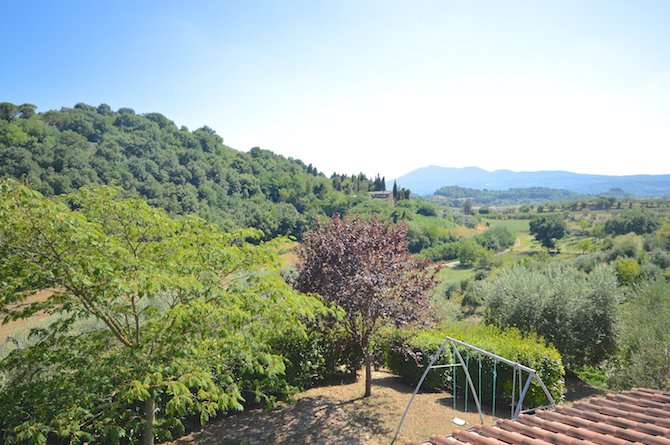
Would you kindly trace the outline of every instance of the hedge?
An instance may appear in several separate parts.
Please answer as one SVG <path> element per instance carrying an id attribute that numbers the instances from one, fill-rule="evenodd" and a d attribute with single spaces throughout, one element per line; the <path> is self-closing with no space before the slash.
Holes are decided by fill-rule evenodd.
<path id="1" fill-rule="evenodd" d="M 563 399 L 565 373 L 560 356 L 555 347 L 546 345 L 543 339 L 533 334 L 523 334 L 517 329 L 508 329 L 503 331 L 493 326 L 456 324 L 444 329 L 415 331 L 396 331 L 390 340 L 387 349 L 387 366 L 406 383 L 413 386 L 417 384 L 427 365 L 447 336 L 451 337 L 536 370 L 552 396 L 557 403 Z M 493 370 L 494 360 L 473 350 L 459 346 L 458 349 L 464 359 L 469 356 L 469 371 L 475 387 L 478 388 L 478 359 L 482 357 L 482 404 L 491 405 L 493 390 Z M 496 409 L 502 411 L 512 403 L 513 367 L 499 362 L 497 366 L 496 397 Z M 430 371 L 422 386 L 423 390 L 452 390 L 452 368 L 439 368 Z M 524 400 L 524 409 L 547 405 L 548 401 L 541 387 L 533 380 Z M 463 397 L 467 381 L 463 369 L 457 367 L 457 395 Z M 436 363 L 441 364 L 449 364 L 453 362 L 453 352 L 448 344 Z M 522 379 L 525 384 L 528 374 L 523 372 Z"/>

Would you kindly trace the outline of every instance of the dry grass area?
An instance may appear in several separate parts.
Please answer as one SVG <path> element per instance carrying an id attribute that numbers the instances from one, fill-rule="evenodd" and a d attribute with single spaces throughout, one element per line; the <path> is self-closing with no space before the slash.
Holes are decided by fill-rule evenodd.
<path id="1" fill-rule="evenodd" d="M 48 315 L 43 313 L 37 313 L 29 319 L 13 321 L 6 323 L 0 323 L 0 342 L 5 342 L 8 336 L 22 331 L 26 331 L 31 327 L 41 320 L 46 319 Z M 24 304 L 32 303 L 38 301 L 43 301 L 53 294 L 53 290 L 43 290 L 28 298 Z M 0 321 L 2 321 L 1 316 Z"/>
<path id="2" fill-rule="evenodd" d="M 202 430 L 180 439 L 172 444 L 252 445 L 257 444 L 367 444 L 371 445 L 390 444 L 404 410 L 414 389 L 403 384 L 397 376 L 384 372 L 373 372 L 372 397 L 361 398 L 364 391 L 364 381 L 360 377 L 357 382 L 313 388 L 297 395 L 295 406 L 283 404 L 272 410 L 255 409 L 232 415 L 213 422 Z M 451 395 L 447 393 L 420 393 L 415 399 L 395 444 L 403 444 L 410 439 L 425 439 L 434 434 L 450 434 L 455 428 L 466 429 L 479 422 L 478 414 L 458 412 L 458 416 L 467 420 L 466 426 L 456 426 L 452 421 L 454 415 Z M 485 414 L 484 422 L 491 423 L 491 417 Z M 477 409 L 472 404 L 469 410 Z"/>

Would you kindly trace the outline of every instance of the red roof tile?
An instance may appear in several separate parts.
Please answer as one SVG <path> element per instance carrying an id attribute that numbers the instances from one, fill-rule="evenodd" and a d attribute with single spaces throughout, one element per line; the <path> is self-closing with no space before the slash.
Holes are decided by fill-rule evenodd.
<path id="1" fill-rule="evenodd" d="M 455 431 L 451 437 L 439 436 L 431 436 L 429 443 L 437 445 L 458 445 L 462 444 L 485 445 L 543 445 L 547 444 L 568 445 L 585 445 L 589 444 L 612 445 L 623 445 L 634 443 L 657 445 L 670 445 L 670 392 L 639 388 L 575 403 L 567 407 L 558 406 L 555 411 L 538 410 L 535 414 L 520 414 L 517 420 L 499 420 L 495 426 L 478 425 L 467 431 Z M 412 445 L 418 445 L 422 442 L 407 442 Z"/>

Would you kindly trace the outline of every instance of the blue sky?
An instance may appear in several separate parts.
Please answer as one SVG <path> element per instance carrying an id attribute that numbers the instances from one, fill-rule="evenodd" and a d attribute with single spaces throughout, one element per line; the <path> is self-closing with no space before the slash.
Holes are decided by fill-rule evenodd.
<path id="1" fill-rule="evenodd" d="M 39 112 L 83 102 L 133 108 L 139 113 L 159 112 L 192 130 L 206 124 L 217 131 L 229 146 L 245 151 L 256 145 L 312 164 L 326 173 L 379 173 L 391 179 L 425 165 L 521 170 L 561 170 L 607 174 L 670 173 L 670 1 L 511 1 L 345 1 L 59 1 L 2 0 L 3 37 L 0 41 L 0 101 L 37 104 Z"/>

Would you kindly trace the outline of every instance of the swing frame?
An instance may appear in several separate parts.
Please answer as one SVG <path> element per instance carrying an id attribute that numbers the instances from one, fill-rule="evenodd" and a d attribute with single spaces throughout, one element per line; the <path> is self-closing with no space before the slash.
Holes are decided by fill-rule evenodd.
<path id="1" fill-rule="evenodd" d="M 479 364 L 479 393 L 475 389 L 468 367 L 456 345 L 458 345 L 477 352 L 490 358 L 494 359 L 494 376 L 497 375 L 497 363 L 500 362 L 513 367 L 513 374 L 516 380 L 517 371 L 519 375 L 519 389 L 521 390 L 518 401 L 514 401 L 516 394 L 514 393 L 512 399 L 512 420 L 516 419 L 520 413 L 530 412 L 539 409 L 553 408 L 557 405 L 536 370 L 521 364 L 489 352 L 448 336 L 447 335 L 444 341 L 429 363 L 421 377 L 413 393 L 401 418 L 392 441 L 391 445 L 395 443 L 407 414 L 415 397 L 419 391 L 428 373 L 432 369 L 452 367 L 455 373 L 457 367 L 462 367 L 468 383 L 465 390 L 469 387 L 472 392 L 479 415 L 481 424 L 483 424 L 483 417 L 478 394 L 481 392 L 481 356 Z M 549 405 L 523 410 L 523 401 L 533 379 L 540 385 L 548 399 Z M 454 356 L 458 358 L 458 364 L 454 358 L 454 363 L 447 365 L 434 365 L 447 344 L 451 346 Z M 529 373 L 522 390 L 521 388 L 521 372 Z M 493 408 L 495 417 L 495 389 L 496 381 L 494 377 Z M 454 387 L 454 403 L 456 397 Z M 514 386 L 512 391 L 516 392 Z M 454 420 L 456 415 L 454 411 Z"/>

